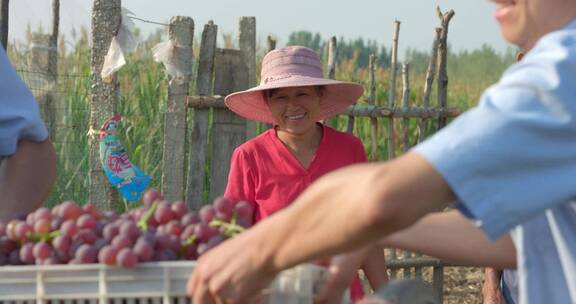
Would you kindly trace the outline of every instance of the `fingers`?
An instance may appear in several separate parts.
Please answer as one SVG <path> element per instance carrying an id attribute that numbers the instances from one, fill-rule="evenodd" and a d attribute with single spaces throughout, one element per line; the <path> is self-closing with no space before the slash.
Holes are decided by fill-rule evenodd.
<path id="1" fill-rule="evenodd" d="M 187 284 L 187 292 L 190 297 L 193 297 L 193 303 L 198 304 L 216 304 L 216 302 L 211 295 L 207 284 L 208 280 L 203 278 L 202 277 L 202 272 L 199 266 L 193 273 Z"/>
<path id="2" fill-rule="evenodd" d="M 196 266 L 186 286 L 188 295 L 193 298 L 194 304 L 236 304 L 247 303 L 247 299 L 259 293 L 261 289 L 266 287 L 274 277 L 267 273 L 263 267 L 254 261 L 254 252 L 249 250 L 244 250 L 244 245 L 240 236 L 234 240 L 226 241 L 208 252 L 198 259 Z"/>
<path id="3" fill-rule="evenodd" d="M 217 276 L 211 278 L 210 282 L 208 282 L 207 286 L 210 292 L 214 297 L 217 304 L 227 304 L 238 303 L 238 299 L 233 298 L 234 292 L 230 292 L 225 289 L 228 281 L 221 278 Z"/>
<path id="4" fill-rule="evenodd" d="M 186 289 L 188 296 L 192 297 L 193 296 L 196 289 L 197 276 L 196 273 L 193 272 L 189 279 L 187 283 Z"/>
<path id="5" fill-rule="evenodd" d="M 364 298 L 357 303 L 359 304 L 391 304 L 391 303 L 385 300 L 374 297 L 366 297 L 368 298 Z"/>
<path id="6" fill-rule="evenodd" d="M 195 288 L 193 296 L 194 296 L 193 301 L 194 304 L 219 304 L 219 303 L 213 296 L 210 292 L 207 285 L 205 284 L 198 284 Z"/>
<path id="7" fill-rule="evenodd" d="M 321 288 L 319 292 L 315 297 L 314 301 L 316 304 L 331 303 L 340 303 L 343 295 L 346 289 L 349 285 L 351 281 L 347 279 L 347 274 L 342 272 L 341 265 L 336 264 L 332 264 L 328 269 Z"/>
<path id="8" fill-rule="evenodd" d="M 219 304 L 210 291 L 208 283 L 210 280 L 210 276 L 206 275 L 204 270 L 200 264 L 194 270 L 190 278 L 187 283 L 187 294 L 193 299 L 193 303 L 198 304 Z"/>
<path id="9" fill-rule="evenodd" d="M 220 276 L 216 275 L 212 276 L 207 274 L 200 264 L 194 271 L 187 284 L 187 294 L 192 298 L 194 304 L 231 304 L 240 303 L 238 298 L 233 297 L 235 293 L 225 289 L 226 283 L 227 281 Z"/>

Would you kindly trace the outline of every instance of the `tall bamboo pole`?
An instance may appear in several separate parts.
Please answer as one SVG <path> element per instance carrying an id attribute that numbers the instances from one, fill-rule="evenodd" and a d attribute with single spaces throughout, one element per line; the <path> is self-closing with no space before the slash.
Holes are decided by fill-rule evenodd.
<path id="1" fill-rule="evenodd" d="M 376 105 L 376 82 L 375 78 L 376 60 L 375 55 L 371 54 L 369 58 L 369 77 L 370 87 L 368 103 L 371 105 Z M 370 135 L 371 133 L 371 145 L 370 160 L 375 161 L 378 159 L 377 154 L 378 143 L 377 139 L 378 133 L 378 122 L 377 118 L 373 117 L 370 120 L 371 129 Z M 354 117 L 353 115 L 349 117 Z"/>
<path id="2" fill-rule="evenodd" d="M 7 50 L 8 41 L 9 9 L 9 0 L 0 0 L 0 42 L 5 50 Z"/>

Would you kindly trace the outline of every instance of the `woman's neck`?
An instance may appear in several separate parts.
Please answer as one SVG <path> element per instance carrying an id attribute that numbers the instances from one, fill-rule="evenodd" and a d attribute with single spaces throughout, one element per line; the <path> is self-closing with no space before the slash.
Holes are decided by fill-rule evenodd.
<path id="1" fill-rule="evenodd" d="M 310 152 L 314 153 L 320 144 L 322 137 L 322 126 L 319 124 L 315 124 L 315 127 L 310 129 L 310 131 L 305 133 L 299 134 L 290 133 L 280 129 L 276 128 L 276 132 L 277 136 L 282 142 L 286 146 L 294 153 L 298 154 L 303 153 Z"/>

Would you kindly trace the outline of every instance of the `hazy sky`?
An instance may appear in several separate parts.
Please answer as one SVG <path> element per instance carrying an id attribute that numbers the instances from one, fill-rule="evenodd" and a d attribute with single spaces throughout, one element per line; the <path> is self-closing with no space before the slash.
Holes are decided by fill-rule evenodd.
<path id="1" fill-rule="evenodd" d="M 167 22 L 172 15 L 181 15 L 193 17 L 195 24 L 195 36 L 199 37 L 204 24 L 212 19 L 219 27 L 219 31 L 236 35 L 240 16 L 256 16 L 258 41 L 265 41 L 266 35 L 272 35 L 278 39 L 278 46 L 284 45 L 290 33 L 299 30 L 306 30 L 320 33 L 327 39 L 331 36 L 343 37 L 348 40 L 360 37 L 378 42 L 390 47 L 394 20 L 401 20 L 400 41 L 400 55 L 408 47 L 428 50 L 433 38 L 433 30 L 439 23 L 434 9 L 438 4 L 444 12 L 452 8 L 456 13 L 450 24 L 449 33 L 449 42 L 453 49 L 457 51 L 476 48 L 485 43 L 492 46 L 499 51 L 504 51 L 509 46 L 501 37 L 496 22 L 493 17 L 494 5 L 486 0 L 358 0 L 354 1 L 298 0 L 281 1 L 261 0 L 206 0 L 202 1 L 186 0 L 123 0 L 121 4 L 141 18 L 159 22 Z M 44 29 L 50 29 L 51 0 L 11 0 L 10 5 L 10 41 L 21 40 L 24 35 L 27 24 L 31 24 L 32 29 L 42 25 Z M 82 26 L 89 27 L 92 1 L 84 0 L 61 0 L 61 31 L 69 40 L 71 28 Z M 162 26 L 135 21 L 136 25 L 146 34 Z"/>

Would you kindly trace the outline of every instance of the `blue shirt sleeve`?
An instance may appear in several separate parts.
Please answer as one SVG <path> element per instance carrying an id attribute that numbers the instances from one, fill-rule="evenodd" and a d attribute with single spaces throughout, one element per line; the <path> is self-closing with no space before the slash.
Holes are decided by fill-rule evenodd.
<path id="1" fill-rule="evenodd" d="M 46 140 L 48 136 L 47 130 L 40 116 L 39 108 L 33 95 L 20 78 L 10 63 L 3 49 L 0 47 L 0 157 L 12 155 L 16 152 L 18 140 L 25 139 L 38 142 Z"/>
<path id="2" fill-rule="evenodd" d="M 523 60 L 506 71 L 499 83 L 488 89 L 483 95 L 478 106 L 463 114 L 449 125 L 413 150 L 427 159 L 445 179 L 457 196 L 463 210 L 470 214 L 491 239 L 496 239 L 517 225 L 535 216 L 542 211 L 565 203 L 576 195 L 576 40 L 572 37 L 565 38 L 552 36 L 542 40 Z"/>

